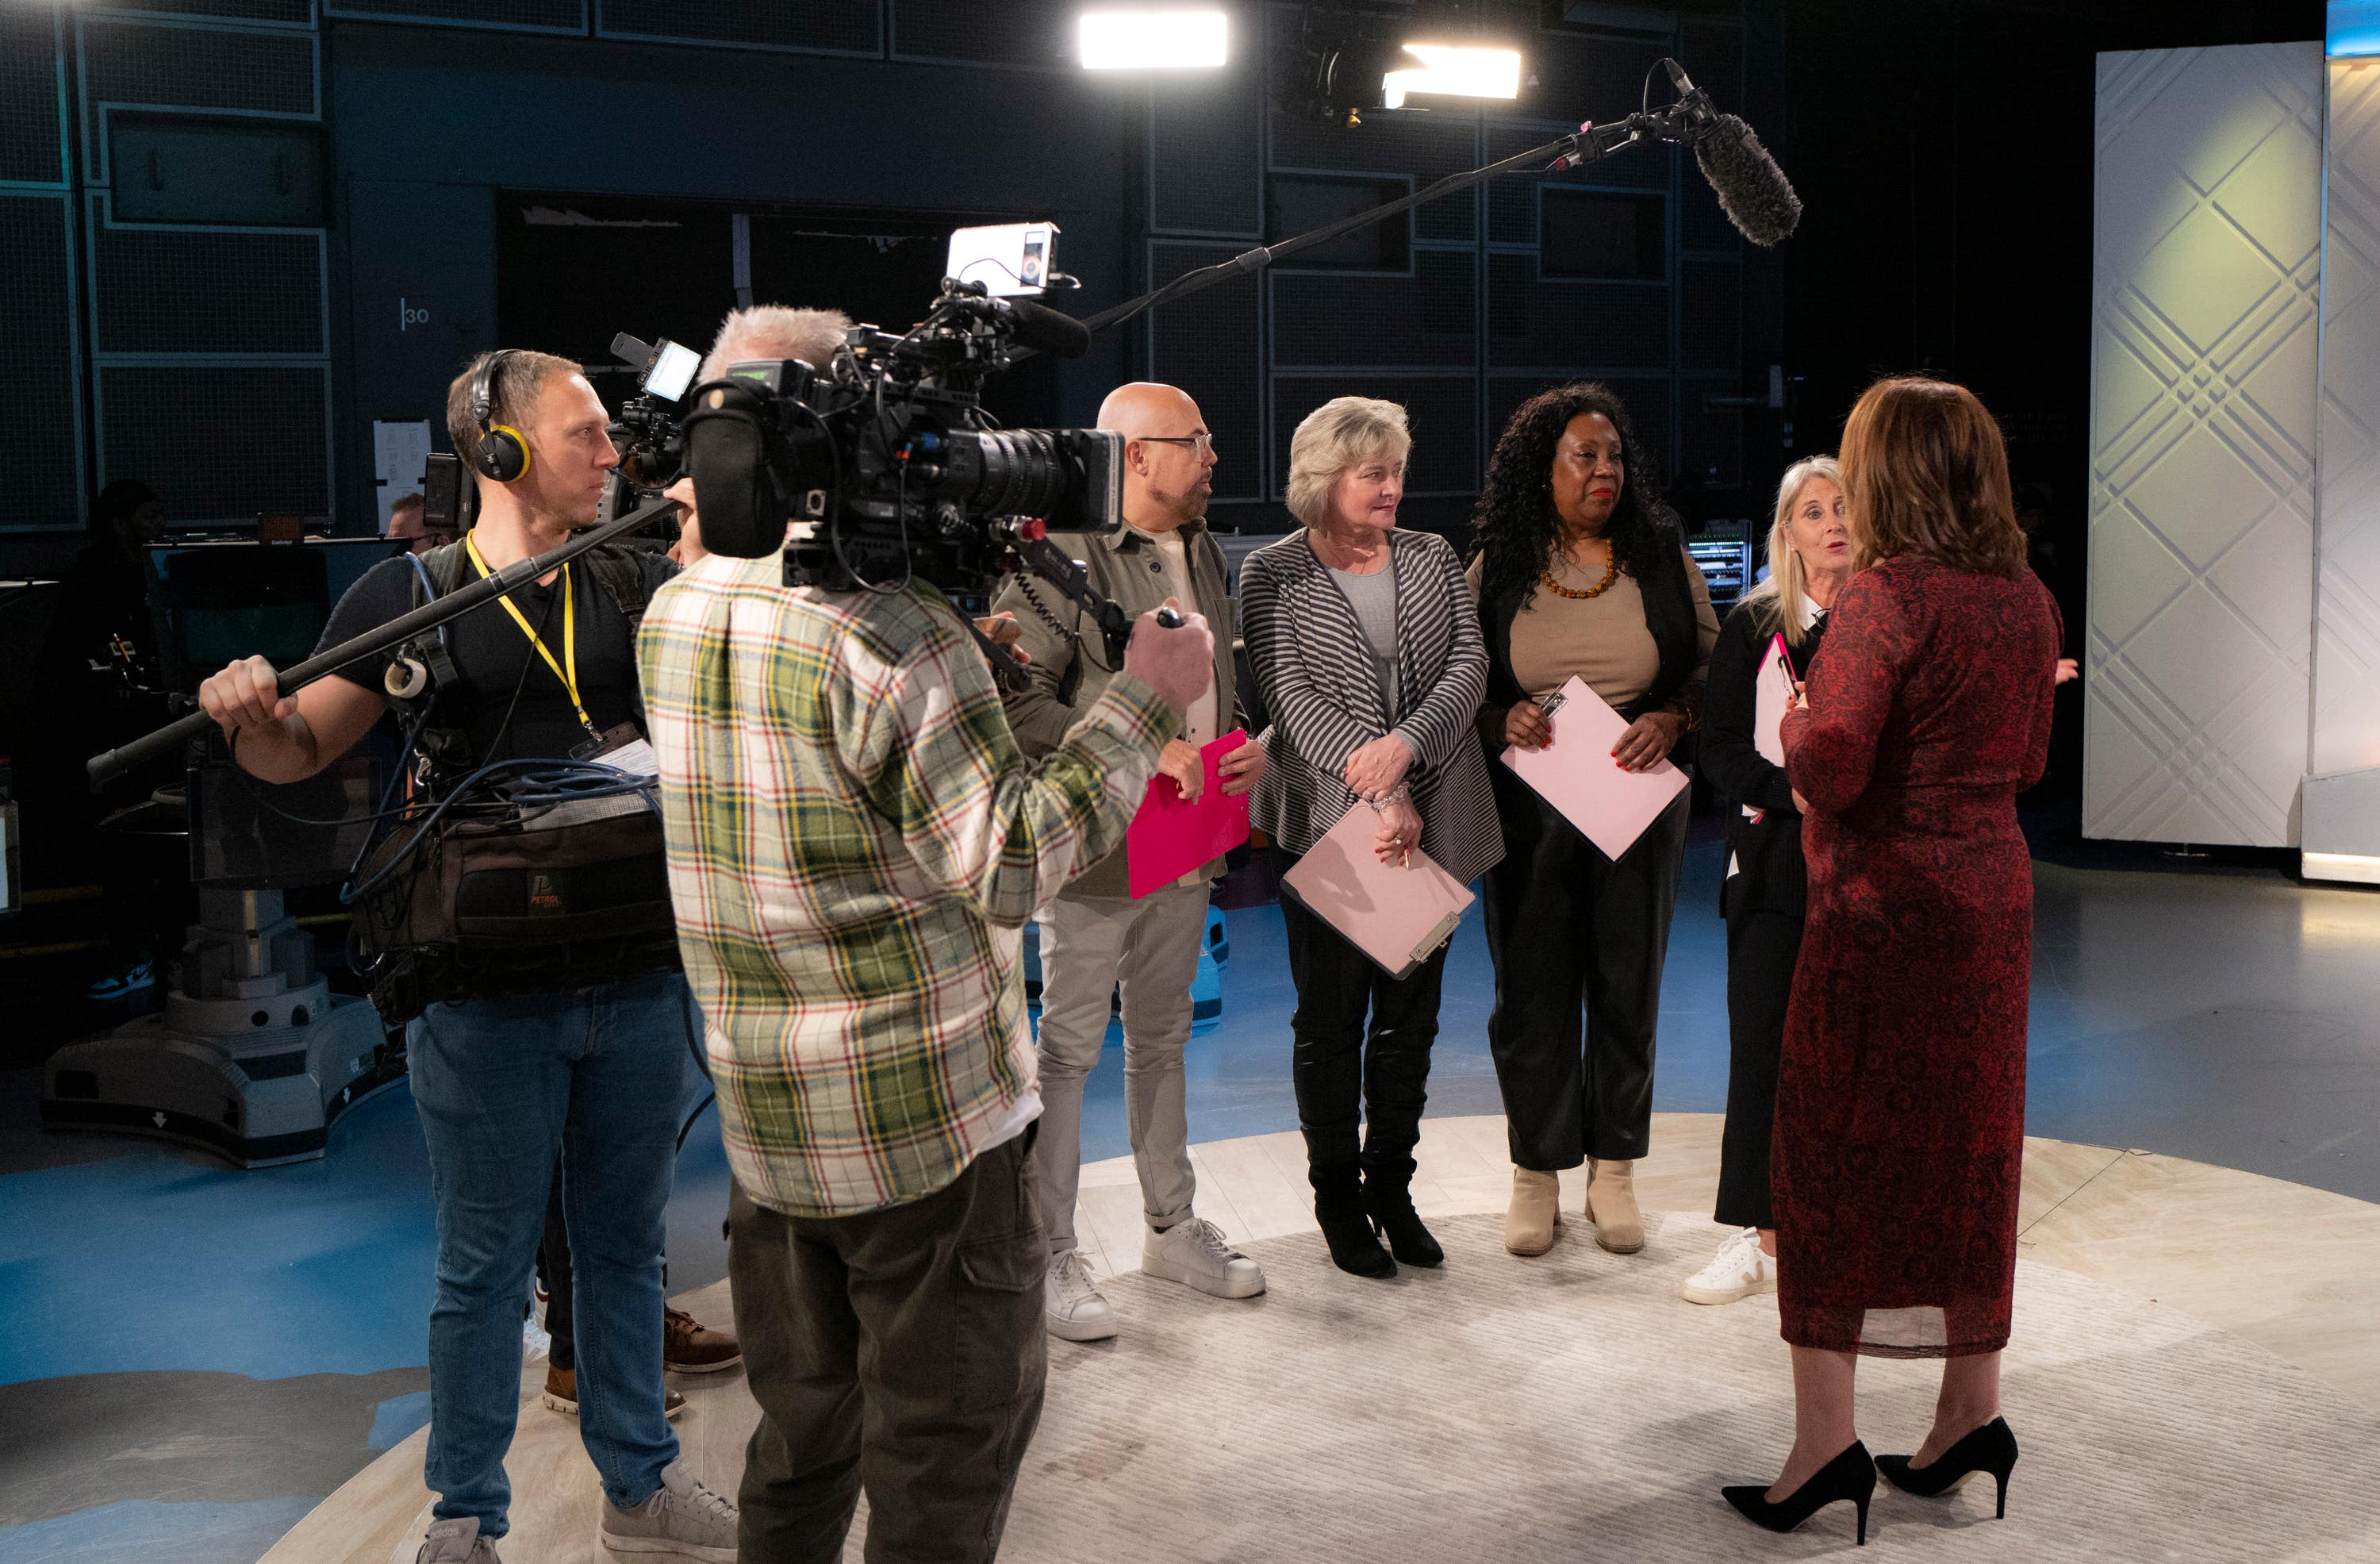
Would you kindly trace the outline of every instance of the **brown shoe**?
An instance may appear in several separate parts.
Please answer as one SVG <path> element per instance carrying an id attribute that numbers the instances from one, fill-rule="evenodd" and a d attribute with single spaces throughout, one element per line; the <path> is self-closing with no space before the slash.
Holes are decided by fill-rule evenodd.
<path id="1" fill-rule="evenodd" d="M 741 1345 L 735 1336 L 705 1327 L 687 1313 L 665 1307 L 663 1363 L 668 1372 L 686 1374 L 708 1374 L 733 1368 L 741 1362 Z"/>
<path id="2" fill-rule="evenodd" d="M 547 1407 L 562 1414 L 574 1417 L 578 1415 L 575 1369 L 562 1369 L 550 1363 L 541 1399 Z M 686 1398 L 676 1390 L 665 1389 L 664 1417 L 674 1421 L 686 1409 Z"/>
<path id="3" fill-rule="evenodd" d="M 1633 1161 L 1590 1160 L 1585 1215 L 1596 1224 L 1597 1242 L 1603 1249 L 1617 1253 L 1635 1253 L 1643 1249 L 1645 1238 L 1642 1218 L 1633 1190 Z"/>

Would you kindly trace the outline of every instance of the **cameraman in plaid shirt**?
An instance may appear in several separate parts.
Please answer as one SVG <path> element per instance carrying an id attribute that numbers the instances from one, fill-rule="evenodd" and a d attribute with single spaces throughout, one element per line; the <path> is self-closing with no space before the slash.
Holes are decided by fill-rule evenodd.
<path id="1" fill-rule="evenodd" d="M 1213 639 L 1202 617 L 1170 631 L 1142 617 L 1117 677 L 1051 753 L 1028 763 L 1012 736 L 990 672 L 954 609 L 922 583 L 892 594 L 784 587 L 781 555 L 749 561 L 710 556 L 657 591 L 646 616 L 639 651 L 651 739 L 660 760 L 671 880 L 688 977 L 702 1006 L 725 1150 L 738 1187 L 732 1201 L 731 1281 L 752 1392 L 761 1410 L 742 1485 L 741 1558 L 775 1564 L 838 1561 L 862 1485 L 869 1495 L 871 1558 L 983 1562 L 996 1554 L 1014 1479 L 1041 1407 L 1047 1352 L 1040 1320 L 1045 1257 L 1031 1149 L 1040 1102 L 1019 968 L 1021 926 L 1076 873 L 1117 848 L 1182 713 L 1212 678 Z"/>

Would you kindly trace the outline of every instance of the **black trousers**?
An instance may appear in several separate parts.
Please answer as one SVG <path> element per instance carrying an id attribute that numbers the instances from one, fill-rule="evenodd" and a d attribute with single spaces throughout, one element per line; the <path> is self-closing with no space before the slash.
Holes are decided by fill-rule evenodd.
<path id="1" fill-rule="evenodd" d="M 1575 1167 L 1586 1159 L 1633 1160 L 1647 1153 L 1659 995 L 1690 806 L 1684 791 L 1615 862 L 1501 765 L 1491 767 L 1507 849 L 1505 859 L 1484 879 L 1486 931 L 1496 971 L 1496 1001 L 1489 1023 L 1489 1043 L 1506 1113 L 1512 1160 L 1519 1167 L 1546 1172 Z"/>
<path id="2" fill-rule="evenodd" d="M 1286 896 L 1281 899 L 1290 966 L 1298 997 L 1292 1021 L 1293 1089 L 1309 1156 L 1309 1179 L 1318 1191 L 1334 1186 L 1343 1194 L 1360 1174 L 1376 1188 L 1409 1189 L 1427 1092 L 1431 1048 L 1437 1034 L 1446 947 L 1402 979 L 1392 978 L 1330 925 Z M 1366 1120 L 1359 1148 L 1359 1115 Z"/>
<path id="3" fill-rule="evenodd" d="M 1755 910 L 1739 913 L 1728 924 L 1728 990 L 1730 1044 L 1730 1067 L 1715 1219 L 1727 1227 L 1774 1228 L 1770 1179 L 1773 1122 L 1782 1038 L 1804 920 L 1786 913 Z"/>
<path id="4" fill-rule="evenodd" d="M 1047 1364 L 1042 1291 L 1049 1253 L 1039 1221 L 1032 1144 L 1038 1126 L 978 1157 L 952 1185 L 915 1202 L 843 1217 L 793 1217 L 756 1204 L 737 1187 L 731 1195 L 730 1280 L 749 1387 L 762 1414 L 748 1444 L 740 1491 L 739 1558 L 747 1564 L 834 1564 L 844 1558 L 844 1538 L 863 1490 L 872 1507 L 865 1556 L 873 1564 L 990 1564 L 998 1552 L 1015 1480 L 1041 1411 Z"/>

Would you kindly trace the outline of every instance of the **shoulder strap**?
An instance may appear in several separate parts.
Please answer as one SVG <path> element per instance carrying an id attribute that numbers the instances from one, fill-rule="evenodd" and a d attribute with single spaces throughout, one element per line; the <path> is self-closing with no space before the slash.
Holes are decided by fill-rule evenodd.
<path id="1" fill-rule="evenodd" d="M 650 597 L 638 552 L 623 544 L 608 544 L 593 549 L 585 556 L 591 573 L 613 602 L 625 622 L 630 641 L 633 646 Z"/>

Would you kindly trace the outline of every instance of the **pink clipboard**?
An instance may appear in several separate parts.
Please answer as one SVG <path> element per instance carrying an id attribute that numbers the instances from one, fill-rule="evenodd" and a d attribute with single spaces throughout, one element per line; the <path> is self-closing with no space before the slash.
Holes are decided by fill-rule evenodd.
<path id="1" fill-rule="evenodd" d="M 1161 775 L 1151 778 L 1142 804 L 1127 826 L 1128 892 L 1135 899 L 1178 881 L 1248 839 L 1250 833 L 1249 796 L 1225 797 L 1220 769 L 1221 758 L 1249 741 L 1244 729 L 1236 729 L 1201 747 L 1205 785 L 1196 801 L 1185 801 L 1175 780 Z"/>
<path id="2" fill-rule="evenodd" d="M 1755 709 L 1754 733 L 1755 751 L 1780 768 L 1786 764 L 1780 730 L 1783 717 L 1793 703 L 1796 678 L 1790 652 L 1780 632 L 1774 635 L 1755 675 Z"/>
<path id="3" fill-rule="evenodd" d="M 1475 898 L 1469 889 L 1416 849 L 1402 864 L 1382 864 L 1375 851 L 1379 817 L 1359 801 L 1281 878 L 1281 888 L 1354 944 L 1394 979 L 1409 975 L 1446 943 Z"/>
<path id="4" fill-rule="evenodd" d="M 1562 688 L 1551 707 L 1552 744 L 1535 751 L 1508 747 L 1502 762 L 1572 824 L 1609 858 L 1617 861 L 1689 784 L 1687 775 L 1665 759 L 1643 773 L 1621 770 L 1610 752 L 1629 725 L 1617 711 L 1574 676 Z"/>

